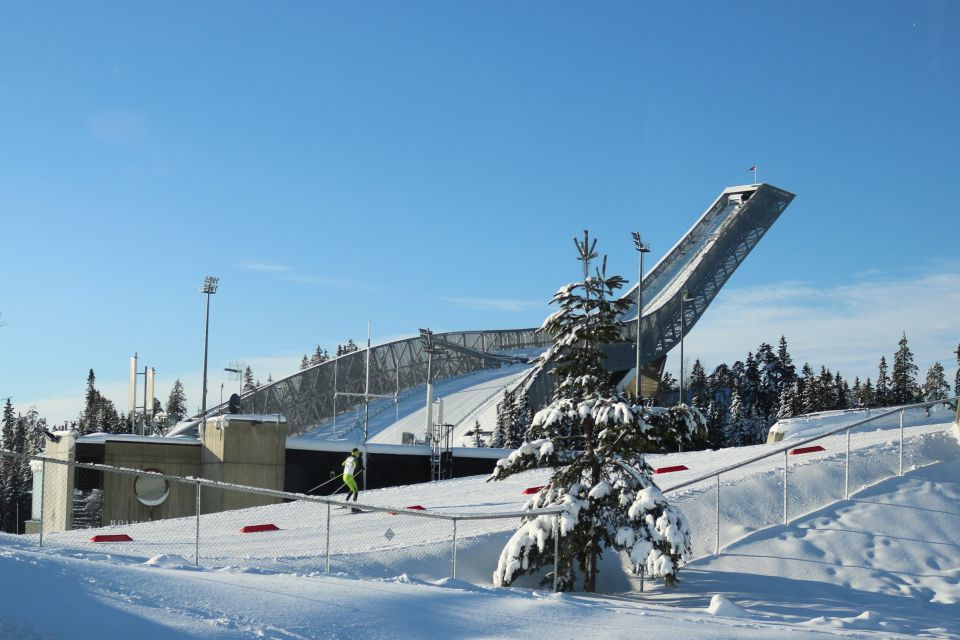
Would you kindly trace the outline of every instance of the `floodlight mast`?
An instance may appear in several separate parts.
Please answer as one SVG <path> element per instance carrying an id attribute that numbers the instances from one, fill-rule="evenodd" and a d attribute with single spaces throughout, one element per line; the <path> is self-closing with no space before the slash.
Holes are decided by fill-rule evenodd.
<path id="1" fill-rule="evenodd" d="M 644 254 L 651 251 L 650 245 L 643 242 L 639 232 L 632 232 L 635 247 L 639 254 L 639 272 L 637 288 L 638 289 L 637 308 L 637 328 L 636 351 L 636 396 L 642 405 L 643 400 L 642 387 L 642 363 L 641 358 L 642 338 L 642 334 L 641 330 L 643 301 L 642 295 L 643 285 L 643 262 Z"/>
<path id="2" fill-rule="evenodd" d="M 200 434 L 205 426 L 206 416 L 207 380 L 208 352 L 209 320 L 210 296 L 216 293 L 218 285 L 219 277 L 207 276 L 203 284 L 200 289 L 201 293 L 206 295 L 205 329 L 204 346 L 203 376 L 202 387 L 201 422 Z"/>
<path id="3" fill-rule="evenodd" d="M 690 295 L 688 290 L 684 290 L 680 298 L 680 369 L 679 396 L 680 404 L 684 404 L 684 343 L 685 321 L 684 303 L 694 301 Z"/>
<path id="4" fill-rule="evenodd" d="M 421 328 L 419 333 L 424 344 L 423 349 L 428 355 L 428 361 L 426 385 L 426 436 L 431 433 L 433 426 L 432 368 L 432 361 L 433 355 L 441 353 L 443 349 L 433 343 L 433 331 Z"/>

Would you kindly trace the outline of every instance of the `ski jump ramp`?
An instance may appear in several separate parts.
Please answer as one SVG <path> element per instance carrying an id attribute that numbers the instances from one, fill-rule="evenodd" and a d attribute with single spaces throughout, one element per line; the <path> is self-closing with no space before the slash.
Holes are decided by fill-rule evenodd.
<path id="1" fill-rule="evenodd" d="M 551 339 L 533 328 L 511 330 L 466 331 L 436 334 L 443 344 L 457 348 L 434 348 L 432 356 L 420 336 L 397 340 L 341 356 L 274 381 L 242 396 L 242 413 L 285 414 L 291 434 L 307 433 L 341 413 L 354 412 L 362 404 L 369 361 L 369 394 L 402 398 L 423 389 L 430 369 L 430 378 L 435 382 L 503 365 L 503 359 L 495 356 L 507 353 L 534 353 L 547 347 Z M 643 277 L 642 345 L 645 377 L 658 375 L 666 355 L 681 340 L 681 298 L 686 292 L 690 300 L 683 303 L 683 329 L 689 332 L 730 277 L 794 198 L 794 194 L 768 184 L 757 184 L 726 188 L 685 234 Z M 636 304 L 623 315 L 625 343 L 609 346 L 607 367 L 625 376 L 635 377 Z M 195 434 L 200 420 L 198 415 L 173 427 L 167 435 Z M 636 301 L 636 285 L 622 297 Z M 208 416 L 225 412 L 224 405 L 209 409 Z M 393 402 L 379 410 L 392 410 Z"/>

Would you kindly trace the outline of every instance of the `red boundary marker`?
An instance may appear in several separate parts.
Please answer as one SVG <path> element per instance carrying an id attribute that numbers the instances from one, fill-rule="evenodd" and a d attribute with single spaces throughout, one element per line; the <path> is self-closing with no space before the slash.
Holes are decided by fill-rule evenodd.
<path id="1" fill-rule="evenodd" d="M 538 493 L 542 488 L 543 490 L 544 486 L 531 487 L 524 489 L 522 492 L 523 495 L 530 495 Z"/>
<path id="2" fill-rule="evenodd" d="M 653 472 L 656 474 L 675 472 L 689 470 L 687 466 L 681 465 L 671 466 L 658 468 Z"/>
<path id="3" fill-rule="evenodd" d="M 240 533 L 250 533 L 267 531 L 280 530 L 276 525 L 271 523 L 272 524 L 250 525 L 245 526 L 240 529 Z"/>
<path id="4" fill-rule="evenodd" d="M 90 538 L 90 542 L 117 542 L 134 541 L 128 534 L 98 534 Z"/>
<path id="5" fill-rule="evenodd" d="M 420 505 L 414 505 L 405 507 L 407 509 L 413 510 L 424 511 L 426 510 L 426 508 Z M 389 515 L 397 515 L 397 512 L 389 512 Z"/>
<path id="6" fill-rule="evenodd" d="M 796 455 L 815 452 L 821 451 L 825 451 L 824 447 L 817 445 L 814 446 L 802 447 L 790 450 L 790 455 Z"/>

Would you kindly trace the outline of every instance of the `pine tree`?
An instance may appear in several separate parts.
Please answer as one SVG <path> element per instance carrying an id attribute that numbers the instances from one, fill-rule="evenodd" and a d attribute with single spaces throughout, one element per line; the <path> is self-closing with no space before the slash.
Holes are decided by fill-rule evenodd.
<path id="1" fill-rule="evenodd" d="M 607 548 L 627 554 L 635 571 L 663 577 L 667 584 L 674 585 L 680 561 L 689 553 L 690 534 L 682 514 L 670 505 L 653 482 L 650 468 L 641 454 L 661 448 L 667 441 L 684 439 L 689 443 L 696 428 L 694 414 L 683 408 L 658 425 L 651 424 L 651 414 L 628 398 L 618 394 L 610 374 L 604 369 L 601 345 L 620 342 L 618 318 L 632 303 L 612 295 L 625 283 L 621 277 L 606 275 L 606 259 L 591 277 L 589 264 L 597 255 L 586 231 L 583 240 L 576 243 L 585 278 L 560 289 L 551 301 L 560 307 L 544 321 L 541 329 L 553 337 L 555 343 L 540 357 L 540 366 L 551 366 L 558 381 L 551 403 L 534 416 L 531 433 L 535 438 L 498 463 L 490 480 L 499 480 L 531 468 L 550 467 L 554 470 L 550 483 L 525 505 L 525 510 L 562 505 L 557 579 L 560 590 L 573 590 L 579 573 L 584 591 L 596 591 L 597 562 Z M 502 551 L 494 579 L 496 585 L 509 585 L 516 577 L 552 563 L 554 557 L 553 516 L 527 516 Z"/>
<path id="2" fill-rule="evenodd" d="M 517 442 L 516 430 L 513 424 L 513 407 L 514 395 L 509 389 L 505 389 L 502 400 L 497 404 L 497 421 L 494 436 L 494 442 L 500 442 L 499 446 L 505 448 L 517 448 L 522 442 Z"/>
<path id="3" fill-rule="evenodd" d="M 817 411 L 817 401 L 819 397 L 819 391 L 817 387 L 817 380 L 814 376 L 813 371 L 809 364 L 805 363 L 802 369 L 802 391 L 800 400 L 801 410 L 798 414 L 807 414 Z"/>
<path id="4" fill-rule="evenodd" d="M 955 383 L 953 388 L 956 395 L 960 395 L 960 345 L 959 343 L 956 351 L 954 352 L 957 357 L 957 371 L 955 377 Z"/>
<path id="5" fill-rule="evenodd" d="M 259 385 L 255 382 L 251 367 L 249 365 L 245 367 L 243 374 L 243 385 L 242 389 L 244 393 L 254 392 Z"/>
<path id="6" fill-rule="evenodd" d="M 891 401 L 890 382 L 888 375 L 888 366 L 884 355 L 882 356 L 878 368 L 879 370 L 874 393 L 876 406 L 882 407 L 889 406 Z"/>
<path id="7" fill-rule="evenodd" d="M 853 405 L 857 408 L 861 408 L 865 406 L 863 403 L 863 394 L 861 382 L 858 376 L 855 376 L 854 384 L 851 390 L 852 400 Z"/>
<path id="8" fill-rule="evenodd" d="M 738 391 L 734 391 L 731 398 L 730 409 L 725 432 L 725 440 L 729 446 L 742 446 L 747 443 L 746 418 L 745 412 L 740 395 Z"/>
<path id="9" fill-rule="evenodd" d="M 825 366 L 821 366 L 821 372 L 817 380 L 816 388 L 817 392 L 815 396 L 816 407 L 815 411 L 824 411 L 836 409 L 837 400 L 834 391 L 834 377 L 830 371 Z"/>
<path id="10" fill-rule="evenodd" d="M 512 399 L 510 405 L 510 422 L 509 437 L 507 446 L 510 448 L 517 448 L 528 438 L 533 418 L 533 413 L 527 393 L 523 388 L 519 388 L 512 393 Z"/>
<path id="11" fill-rule="evenodd" d="M 167 402 L 167 415 L 170 422 L 175 424 L 181 420 L 187 415 L 187 402 L 183 385 L 180 379 L 177 379 L 171 389 Z"/>
<path id="12" fill-rule="evenodd" d="M 301 371 L 306 369 L 310 367 L 311 366 L 309 361 L 308 360 L 306 355 L 304 354 L 303 356 L 299 367 Z"/>
<path id="13" fill-rule="evenodd" d="M 779 377 L 778 388 L 782 390 L 783 386 L 793 385 L 796 379 L 796 371 L 788 351 L 787 341 L 785 336 L 781 336 L 777 353 L 777 369 Z"/>
<path id="14" fill-rule="evenodd" d="M 878 405 L 877 402 L 876 393 L 870 378 L 868 377 L 864 383 L 861 392 L 860 402 L 861 406 L 870 408 Z"/>
<path id="15" fill-rule="evenodd" d="M 18 485 L 15 479 L 17 468 L 17 459 L 0 455 L 0 529 L 5 532 L 13 532 L 16 506 L 16 496 Z M 9 396 L 4 406 L 2 422 L 0 422 L 0 449 L 7 451 L 13 451 L 17 426 L 17 419 Z"/>
<path id="16" fill-rule="evenodd" d="M 834 376 L 833 385 L 833 391 L 832 395 L 835 402 L 834 408 L 841 410 L 849 408 L 849 397 L 850 391 L 849 386 L 838 371 Z"/>
<path id="17" fill-rule="evenodd" d="M 940 362 L 936 362 L 927 370 L 926 379 L 923 388 L 923 397 L 924 401 L 931 401 L 943 399 L 949 397 L 950 391 L 950 387 L 946 380 L 944 369 Z"/>
<path id="18" fill-rule="evenodd" d="M 796 389 L 796 385 L 795 383 L 791 385 L 784 385 L 779 398 L 779 407 L 777 415 L 777 419 L 785 419 L 793 417 L 793 408 L 795 404 L 795 400 L 794 393 Z"/>
<path id="19" fill-rule="evenodd" d="M 719 449 L 727 445 L 725 437 L 725 428 L 726 420 L 722 403 L 715 401 L 711 401 L 707 410 L 707 418 L 708 440 L 709 444 L 712 449 Z"/>
<path id="20" fill-rule="evenodd" d="M 919 368 L 913 363 L 913 355 L 909 347 L 905 331 L 898 343 L 898 349 L 894 356 L 891 378 L 891 398 L 894 405 L 910 404 L 916 401 L 920 395 L 916 378 Z"/>
<path id="21" fill-rule="evenodd" d="M 703 412 L 706 412 L 711 400 L 709 396 L 709 385 L 705 370 L 700 360 L 696 359 L 693 365 L 690 377 L 690 383 L 688 395 L 691 399 L 690 404 Z"/>
<path id="22" fill-rule="evenodd" d="M 481 426 L 479 420 L 475 420 L 475 423 L 473 431 L 473 446 L 479 448 L 486 447 L 486 443 L 483 439 L 481 432 Z"/>

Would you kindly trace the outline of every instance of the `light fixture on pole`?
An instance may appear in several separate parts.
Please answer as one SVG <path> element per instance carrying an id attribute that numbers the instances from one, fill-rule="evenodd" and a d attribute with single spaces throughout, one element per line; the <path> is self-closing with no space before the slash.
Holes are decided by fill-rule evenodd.
<path id="1" fill-rule="evenodd" d="M 684 303 L 694 300 L 690 295 L 688 290 L 684 290 L 680 298 L 680 379 L 679 383 L 680 395 L 680 404 L 684 404 L 684 336 L 685 320 Z"/>
<path id="2" fill-rule="evenodd" d="M 209 317 L 210 296 L 216 293 L 218 285 L 219 277 L 207 276 L 203 284 L 200 289 L 201 293 L 206 295 L 205 331 L 204 344 L 204 352 L 201 413 L 201 434 L 205 425 L 206 417 L 207 377 L 208 353 Z"/>
<path id="3" fill-rule="evenodd" d="M 233 373 L 237 375 L 239 383 L 239 393 L 238 395 L 242 396 L 243 374 L 242 370 L 237 368 L 224 368 L 224 371 Z"/>
<path id="4" fill-rule="evenodd" d="M 642 386 L 642 361 L 641 363 L 642 336 L 641 329 L 643 297 L 642 299 L 643 281 L 643 262 L 644 254 L 651 251 L 649 244 L 644 243 L 639 232 L 632 232 L 636 250 L 639 252 L 639 272 L 637 288 L 638 292 L 637 297 L 637 327 L 636 350 L 636 395 L 641 404 L 643 403 Z"/>

